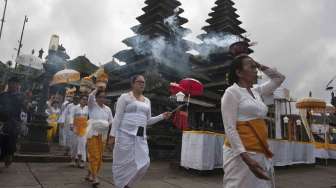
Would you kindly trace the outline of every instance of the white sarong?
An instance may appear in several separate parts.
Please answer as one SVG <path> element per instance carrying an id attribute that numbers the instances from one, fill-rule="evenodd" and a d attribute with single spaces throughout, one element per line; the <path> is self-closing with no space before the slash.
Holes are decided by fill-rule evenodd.
<path id="1" fill-rule="evenodd" d="M 87 139 L 86 136 L 78 136 L 77 134 L 77 156 L 80 155 L 81 155 L 82 158 L 80 158 L 84 161 L 86 161 L 86 143 Z"/>
<path id="2" fill-rule="evenodd" d="M 258 162 L 267 172 L 269 177 L 271 177 L 271 181 L 267 181 L 257 178 L 252 172 L 246 164 L 239 155 L 230 160 L 226 164 L 225 161 L 226 157 L 224 152 L 223 158 L 224 164 L 224 169 L 223 188 L 275 188 L 274 173 L 273 165 L 271 160 L 267 159 L 263 154 L 255 153 L 256 154 L 249 153 L 250 157 Z"/>
<path id="3" fill-rule="evenodd" d="M 59 144 L 62 146 L 66 146 L 66 135 L 64 125 L 63 123 L 63 126 L 59 126 Z"/>
<path id="4" fill-rule="evenodd" d="M 77 159 L 77 144 L 78 146 L 77 136 L 73 131 L 69 130 L 68 129 L 66 141 L 67 141 L 67 148 L 68 146 L 70 150 L 70 154 L 72 158 L 73 159 Z"/>
<path id="5" fill-rule="evenodd" d="M 146 138 L 132 135 L 119 131 L 117 135 L 115 144 L 113 152 L 113 163 L 112 168 L 114 183 L 117 188 L 123 188 L 128 185 L 130 187 L 134 186 L 145 174 L 150 164 L 149 152 Z"/>

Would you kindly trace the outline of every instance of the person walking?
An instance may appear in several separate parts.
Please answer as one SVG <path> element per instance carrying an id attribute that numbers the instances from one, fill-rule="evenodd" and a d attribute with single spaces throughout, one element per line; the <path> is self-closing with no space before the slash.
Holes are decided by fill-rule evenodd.
<path id="1" fill-rule="evenodd" d="M 271 161 L 273 155 L 268 146 L 267 139 L 268 139 L 267 126 L 264 120 L 267 114 L 268 109 L 262 100 L 262 95 L 271 95 L 278 86 L 284 81 L 285 77 L 277 71 L 266 66 L 258 63 L 247 55 L 243 54 L 235 58 L 231 64 L 229 76 L 230 87 L 226 89 L 221 101 L 221 108 L 222 116 L 226 137 L 223 148 L 223 167 L 224 171 L 223 188 L 268 188 L 275 187 L 273 168 Z M 258 69 L 267 75 L 271 80 L 261 85 L 252 86 L 257 82 L 257 71 Z"/>
<path id="2" fill-rule="evenodd" d="M 110 135 L 110 144 L 114 143 L 113 158 L 113 163 L 112 168 L 114 183 L 117 188 L 125 188 L 132 187 L 145 175 L 150 163 L 149 152 L 147 140 L 146 127 L 156 123 L 164 119 L 168 119 L 171 115 L 171 112 L 166 112 L 155 117 L 152 117 L 150 100 L 143 95 L 145 84 L 145 78 L 141 75 L 137 75 L 131 78 L 131 85 L 132 89 L 130 92 L 122 94 L 117 101 L 115 117 Z"/>

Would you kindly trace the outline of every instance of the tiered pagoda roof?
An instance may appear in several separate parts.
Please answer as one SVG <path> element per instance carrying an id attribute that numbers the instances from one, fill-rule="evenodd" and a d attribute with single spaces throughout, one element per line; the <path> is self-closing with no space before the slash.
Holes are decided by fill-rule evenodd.
<path id="1" fill-rule="evenodd" d="M 242 28 L 239 26 L 243 23 L 237 19 L 241 16 L 236 13 L 237 9 L 233 7 L 235 3 L 231 0 L 218 0 L 215 2 L 216 6 L 212 8 L 213 12 L 209 13 L 210 18 L 205 21 L 209 24 L 209 25 L 202 28 L 206 33 L 199 36 L 199 38 L 203 39 L 210 35 L 210 34 L 217 33 L 224 33 L 236 35 L 240 37 L 249 41 L 248 39 L 243 36 L 243 34 L 247 32 Z"/>
<path id="2" fill-rule="evenodd" d="M 90 75 L 95 72 L 98 68 L 96 65 L 91 62 L 88 58 L 83 55 L 84 56 L 79 56 L 74 59 L 69 61 L 67 64 L 67 68 L 75 70 L 81 73 L 81 77 L 89 76 Z"/>
<path id="3" fill-rule="evenodd" d="M 209 53 L 205 58 L 202 56 L 194 56 L 190 59 L 193 65 L 192 76 L 200 80 L 205 86 L 205 94 L 200 98 L 203 100 L 216 105 L 219 112 L 220 110 L 219 106 L 220 104 L 220 99 L 228 85 L 228 77 L 229 67 L 232 61 L 233 57 L 229 52 L 228 46 L 226 46 L 226 51 L 225 48 L 221 49 L 221 46 L 217 46 L 220 50 L 214 50 L 214 52 Z M 209 13 L 210 18 L 205 21 L 210 24 L 202 28 L 205 32 L 197 37 L 204 42 L 200 44 L 201 48 L 203 47 L 208 48 L 210 44 L 206 43 L 205 40 L 215 37 L 219 39 L 226 35 L 233 35 L 237 36 L 242 39 L 246 42 L 249 42 L 250 40 L 243 36 L 247 32 L 242 28 L 240 26 L 242 22 L 238 20 L 239 16 L 236 12 L 238 10 L 233 7 L 235 3 L 231 0 L 218 0 L 215 2 L 216 6 L 212 8 L 213 12 Z M 253 51 L 249 49 L 249 53 Z"/>
<path id="4" fill-rule="evenodd" d="M 107 94 L 114 99 L 129 89 L 129 77 L 136 74 L 144 74 L 146 77 L 146 96 L 152 99 L 153 113 L 161 112 L 169 105 L 168 96 L 168 86 L 169 82 L 174 81 L 178 82 L 182 78 L 187 76 L 198 79 L 204 84 L 205 90 L 203 96 L 192 98 L 193 102 L 189 109 L 190 118 L 196 120 L 198 117 L 197 113 L 210 113 L 205 116 L 212 121 L 217 127 L 221 127 L 222 124 L 220 116 L 220 99 L 225 90 L 228 86 L 228 68 L 232 61 L 233 56 L 230 56 L 229 52 L 221 53 L 216 52 L 205 59 L 199 56 L 193 56 L 186 53 L 189 49 L 189 42 L 183 39 L 183 38 L 189 30 L 183 27 L 188 20 L 179 16 L 184 10 L 178 7 L 182 4 L 176 0 L 145 0 L 147 6 L 143 8 L 144 14 L 136 18 L 141 23 L 131 28 L 136 35 L 122 41 L 130 48 L 113 55 L 120 61 L 125 62 L 125 65 L 119 66 L 110 66 L 108 72 L 110 76 L 109 87 L 112 91 Z M 241 23 L 238 19 L 237 9 L 233 7 L 234 3 L 230 0 L 216 0 L 216 5 L 206 21 L 209 25 L 202 28 L 206 32 L 198 37 L 204 42 L 200 45 L 206 46 L 205 40 L 215 35 L 234 35 L 239 37 L 248 42 L 250 41 L 243 35 L 247 32 L 240 27 Z M 161 42 L 163 38 L 166 49 L 164 47 L 163 56 L 167 51 L 171 50 L 171 46 L 178 46 L 173 53 L 175 58 L 168 57 L 157 58 L 151 49 L 151 42 L 158 40 Z M 187 57 L 187 64 L 183 64 L 184 61 L 176 60 L 178 58 L 182 59 L 183 57 Z M 179 74 L 181 69 L 186 70 L 183 75 Z"/>
<path id="5" fill-rule="evenodd" d="M 118 60 L 126 64 L 108 71 L 110 75 L 120 75 L 120 80 L 115 83 L 111 83 L 115 89 L 121 89 L 129 86 L 127 81 L 127 86 L 121 83 L 126 83 L 124 80 L 135 74 L 145 74 L 149 72 L 156 77 L 160 77 L 162 82 L 178 81 L 184 74 L 192 69 L 189 63 L 189 55 L 185 52 L 189 50 L 188 42 L 182 38 L 191 31 L 181 26 L 189 21 L 179 15 L 185 11 L 180 8 L 181 4 L 178 0 L 146 0 L 145 3 L 147 6 L 143 8 L 144 14 L 136 18 L 141 23 L 131 28 L 136 35 L 122 41 L 130 48 L 129 49 L 120 51 L 113 56 L 118 59 Z M 154 51 L 158 49 L 156 45 L 160 45 L 159 48 L 161 49 L 158 54 L 152 51 Z"/>
<path id="6" fill-rule="evenodd" d="M 144 14 L 136 18 L 140 23 L 139 25 L 132 27 L 132 31 L 137 35 L 126 39 L 122 42 L 127 45 L 130 49 L 121 51 L 115 54 L 114 57 L 127 64 L 135 63 L 146 58 L 150 58 L 152 55 L 147 47 L 150 45 L 150 41 L 156 40 L 159 37 L 163 37 L 167 45 L 167 46 L 172 45 L 174 46 L 178 41 L 179 45 L 183 49 L 177 49 L 176 53 L 184 53 L 189 50 L 187 45 L 187 41 L 183 40 L 184 35 L 189 32 L 189 30 L 181 26 L 189 21 L 188 20 L 179 16 L 184 10 L 178 7 L 182 4 L 176 0 L 146 0 L 145 3 L 147 6 L 143 8 Z M 172 21 L 173 26 L 166 22 L 171 16 L 175 16 Z"/>

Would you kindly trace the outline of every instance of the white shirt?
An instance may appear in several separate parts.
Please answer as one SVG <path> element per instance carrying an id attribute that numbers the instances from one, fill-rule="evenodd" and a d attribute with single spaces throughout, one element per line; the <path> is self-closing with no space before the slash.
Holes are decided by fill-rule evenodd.
<path id="1" fill-rule="evenodd" d="M 234 84 L 230 87 L 226 89 L 221 101 L 221 107 L 223 122 L 225 130 L 226 136 L 231 144 L 231 148 L 224 146 L 224 158 L 226 162 L 240 154 L 246 151 L 244 146 L 237 131 L 236 126 L 237 121 L 246 121 L 254 119 L 263 119 L 266 117 L 268 109 L 266 105 L 263 102 L 261 96 L 264 95 L 269 95 L 273 93 L 275 89 L 281 85 L 285 78 L 284 76 L 275 70 L 271 69 L 267 69 L 263 71 L 271 80 L 261 85 L 257 85 L 251 89 L 252 92 L 256 99 L 253 98 L 246 88 L 242 88 L 236 84 Z"/>
<path id="2" fill-rule="evenodd" d="M 73 124 L 74 123 L 74 119 L 77 117 L 88 117 L 88 107 L 86 106 L 82 107 L 79 105 L 77 106 L 73 109 L 73 112 L 70 120 L 70 124 Z"/>
<path id="3" fill-rule="evenodd" d="M 132 135 L 136 135 L 139 126 L 144 127 L 145 132 L 144 133 L 144 137 L 146 137 L 146 129 L 147 125 L 151 125 L 156 123 L 164 119 L 162 114 L 155 117 L 151 117 L 151 104 L 149 99 L 145 97 L 144 102 L 136 100 L 136 99 L 131 92 L 129 93 L 125 93 L 121 95 L 118 99 L 116 108 L 116 112 L 111 133 L 109 134 L 112 136 L 116 136 L 118 131 L 122 131 L 128 134 Z"/>
<path id="4" fill-rule="evenodd" d="M 96 96 L 97 91 L 95 90 L 89 94 L 88 103 L 88 109 L 89 119 L 96 120 L 102 120 L 106 121 L 110 124 L 112 124 L 113 118 L 112 112 L 110 108 L 108 106 L 104 105 L 101 107 L 97 104 L 95 94 Z M 96 135 L 100 134 L 99 133 L 95 131 L 91 134 Z"/>
<path id="5" fill-rule="evenodd" d="M 75 108 L 79 106 L 79 104 L 76 105 L 72 103 L 70 104 L 68 104 L 65 109 L 64 112 L 65 125 L 69 125 L 71 124 L 71 120 L 73 116 L 74 110 Z"/>
<path id="6" fill-rule="evenodd" d="M 58 120 L 58 123 L 65 123 L 65 110 L 67 106 L 70 102 L 66 100 L 65 100 L 62 105 L 61 107 L 61 111 L 60 114 L 61 114 Z"/>

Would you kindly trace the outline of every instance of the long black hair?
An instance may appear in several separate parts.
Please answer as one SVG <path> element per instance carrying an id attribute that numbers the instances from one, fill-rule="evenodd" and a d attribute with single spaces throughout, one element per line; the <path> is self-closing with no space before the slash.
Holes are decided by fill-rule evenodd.
<path id="1" fill-rule="evenodd" d="M 232 85 L 235 83 L 237 83 L 239 80 L 239 78 L 237 74 L 236 73 L 237 70 L 242 70 L 243 68 L 243 61 L 245 58 L 249 58 L 250 57 L 246 54 L 243 54 L 238 56 L 231 62 L 229 76 L 229 84 Z"/>

